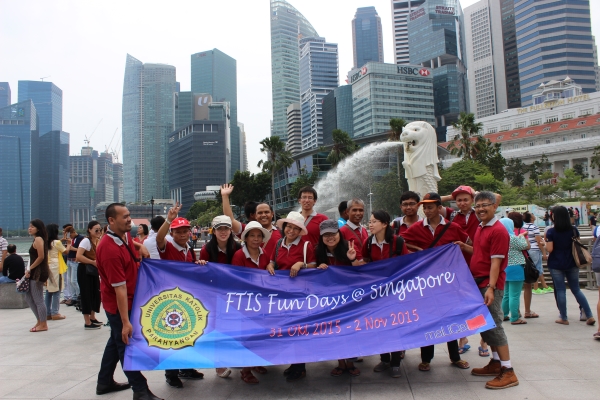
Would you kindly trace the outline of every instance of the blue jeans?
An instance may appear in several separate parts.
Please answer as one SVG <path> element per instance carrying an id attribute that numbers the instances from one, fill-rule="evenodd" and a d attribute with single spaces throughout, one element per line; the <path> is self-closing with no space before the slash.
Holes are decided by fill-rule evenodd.
<path id="1" fill-rule="evenodd" d="M 568 320 L 567 315 L 566 289 L 565 280 L 566 279 L 570 289 L 585 314 L 587 318 L 591 318 L 593 315 L 587 300 L 583 293 L 581 291 L 579 285 L 579 270 L 576 266 L 567 270 L 550 269 L 550 271 L 554 285 L 554 292 L 561 319 Z"/>
<path id="2" fill-rule="evenodd" d="M 46 291 L 45 296 L 45 303 L 48 317 L 49 316 L 53 316 L 58 314 L 59 312 L 60 298 L 60 291 L 53 292 L 53 293 Z"/>
<path id="3" fill-rule="evenodd" d="M 80 294 L 80 290 L 77 278 L 77 272 L 79 263 L 75 261 L 68 260 L 67 263 L 68 266 L 66 282 L 69 286 L 70 299 L 76 302 Z"/>
<path id="4" fill-rule="evenodd" d="M 541 250 L 537 249 L 529 249 L 528 252 L 532 260 L 535 264 L 537 270 L 543 275 L 544 271 L 543 270 L 542 260 L 543 262 Z"/>
<path id="5" fill-rule="evenodd" d="M 0 276 L 0 283 L 15 283 L 16 281 L 9 278 L 7 277 L 9 276 Z"/>

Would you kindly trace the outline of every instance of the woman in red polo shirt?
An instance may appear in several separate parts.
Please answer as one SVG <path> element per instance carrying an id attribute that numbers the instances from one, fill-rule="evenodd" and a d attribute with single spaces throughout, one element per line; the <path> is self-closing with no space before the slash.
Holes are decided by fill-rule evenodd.
<path id="1" fill-rule="evenodd" d="M 263 252 L 262 245 L 267 243 L 270 239 L 271 233 L 266 229 L 257 221 L 251 221 L 246 225 L 244 230 L 241 235 L 241 239 L 246 245 L 238 250 L 235 254 L 232 260 L 232 265 L 265 270 L 271 258 Z M 261 375 L 267 373 L 266 367 L 257 366 L 255 367 L 244 367 L 241 371 L 241 378 L 245 383 L 252 384 L 259 384 L 258 380 L 252 373 L 252 369 Z"/>
<path id="2" fill-rule="evenodd" d="M 212 222 L 212 237 L 202 248 L 200 252 L 200 259 L 197 264 L 205 265 L 209 262 L 214 262 L 224 264 L 231 264 L 235 253 L 242 247 L 235 241 L 232 229 L 232 223 L 230 217 L 225 215 L 221 215 L 214 218 Z M 231 373 L 230 368 L 216 368 L 217 375 L 222 378 L 227 378 Z"/>
<path id="3" fill-rule="evenodd" d="M 383 260 L 400 255 L 404 255 L 409 253 L 403 239 L 397 236 L 390 225 L 391 217 L 385 210 L 377 210 L 371 214 L 369 222 L 369 228 L 371 235 L 363 244 L 362 251 L 362 258 L 366 262 Z M 385 353 L 380 355 L 380 363 L 374 367 L 374 372 L 381 372 L 391 367 L 390 376 L 396 378 L 401 377 L 400 365 L 401 361 L 404 356 L 404 351 L 397 351 L 390 353 Z"/>
<path id="4" fill-rule="evenodd" d="M 361 255 L 357 253 L 354 247 L 354 242 L 348 242 L 339 231 L 338 221 L 328 219 L 320 223 L 320 238 L 315 250 L 318 268 L 323 269 L 327 269 L 329 265 L 336 266 L 359 266 L 363 264 Z M 340 376 L 346 371 L 352 376 L 360 376 L 360 370 L 353 365 L 357 358 L 349 358 L 347 359 L 338 359 L 338 366 L 333 369 L 330 374 L 333 376 Z"/>
<path id="5" fill-rule="evenodd" d="M 304 218 L 301 213 L 293 211 L 288 214 L 287 218 L 281 219 L 277 221 L 277 227 L 283 231 L 283 237 L 277 243 L 271 255 L 267 270 L 271 275 L 275 275 L 275 270 L 290 270 L 290 277 L 296 277 L 301 269 L 316 267 L 313 247 L 304 237 L 308 233 L 304 223 Z M 289 382 L 298 380 L 306 376 L 306 372 L 305 363 L 293 364 L 283 372 Z"/>

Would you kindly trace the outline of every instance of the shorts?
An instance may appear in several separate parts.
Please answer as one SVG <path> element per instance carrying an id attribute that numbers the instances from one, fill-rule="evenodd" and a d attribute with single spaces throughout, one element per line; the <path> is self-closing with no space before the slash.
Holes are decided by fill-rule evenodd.
<path id="1" fill-rule="evenodd" d="M 504 316 L 502 309 L 502 301 L 504 293 L 504 290 L 494 289 L 494 302 L 488 307 L 489 311 L 493 318 L 496 325 L 496 327 L 490 330 L 481 333 L 482 339 L 490 346 L 502 346 L 509 345 L 502 324 Z M 483 298 L 488 287 L 479 289 Z"/>
<path id="2" fill-rule="evenodd" d="M 528 252 L 532 260 L 535 264 L 536 268 L 539 272 L 542 276 L 544 272 L 542 262 L 542 254 L 540 250 L 538 249 L 532 249 L 528 251 Z"/>

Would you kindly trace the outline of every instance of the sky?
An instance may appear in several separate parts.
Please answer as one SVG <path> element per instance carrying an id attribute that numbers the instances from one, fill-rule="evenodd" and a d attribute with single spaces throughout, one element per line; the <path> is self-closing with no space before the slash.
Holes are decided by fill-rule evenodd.
<path id="1" fill-rule="evenodd" d="M 79 154 L 87 135 L 92 146 L 100 151 L 121 149 L 121 114 L 123 79 L 127 53 L 146 63 L 162 63 L 175 66 L 182 92 L 190 90 L 190 55 L 198 52 L 218 48 L 237 60 L 238 102 L 238 121 L 245 123 L 249 169 L 258 173 L 257 163 L 263 157 L 258 142 L 270 134 L 269 123 L 272 118 L 270 44 L 270 9 L 268 0 L 172 0 L 168 1 L 108 0 L 99 1 L 36 0 L 0 1 L 0 81 L 8 81 L 11 87 L 13 103 L 17 102 L 18 80 L 44 80 L 52 82 L 63 90 L 63 130 L 71 134 L 70 154 Z M 339 76 L 342 84 L 353 63 L 351 22 L 357 7 L 375 6 L 382 21 L 385 62 L 393 63 L 391 0 L 289 0 L 311 23 L 318 33 L 328 41 L 339 44 Z M 600 35 L 600 0 L 591 0 L 592 34 Z M 463 9 L 477 0 L 461 0 Z"/>

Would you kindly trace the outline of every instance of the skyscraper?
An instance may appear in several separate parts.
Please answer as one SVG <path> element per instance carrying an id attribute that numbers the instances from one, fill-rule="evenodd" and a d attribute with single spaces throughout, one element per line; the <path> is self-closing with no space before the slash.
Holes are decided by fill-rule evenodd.
<path id="1" fill-rule="evenodd" d="M 409 50 L 408 29 L 408 18 L 409 14 L 423 4 L 426 0 L 391 0 L 391 7 L 394 39 L 395 59 L 395 64 L 410 64 Z M 360 68 L 360 65 L 355 66 Z"/>
<path id="2" fill-rule="evenodd" d="M 42 135 L 39 139 L 39 164 L 40 168 L 39 173 L 39 193 L 43 195 L 43 199 L 40 199 L 38 212 L 34 217 L 42 220 L 45 224 L 55 223 L 60 226 L 71 221 L 70 216 L 70 186 L 69 133 L 62 131 L 51 131 Z"/>
<path id="3" fill-rule="evenodd" d="M 37 81 L 18 81 L 18 102 L 22 102 L 31 99 L 35 106 L 39 119 L 39 134 L 41 136 L 50 131 L 62 131 L 62 107 L 63 103 L 62 98 L 63 93 L 61 89 L 51 82 Z"/>
<path id="4" fill-rule="evenodd" d="M 561 80 L 569 77 L 582 87 L 584 93 L 590 93 L 596 91 L 596 82 L 595 61 L 593 52 L 594 44 L 591 32 L 590 7 L 588 0 L 576 0 L 548 2 L 533 2 L 526 0 L 515 0 L 514 4 L 517 47 L 518 51 L 521 100 L 521 106 L 527 106 L 532 104 L 532 96 L 541 84 L 553 80 Z"/>
<path id="5" fill-rule="evenodd" d="M 236 60 L 217 49 L 201 52 L 191 55 L 191 91 L 195 93 L 206 93 L 211 95 L 214 102 L 230 102 L 231 124 L 231 167 L 232 175 L 235 171 L 240 169 L 240 152 L 239 129 L 237 123 L 237 64 Z"/>
<path id="6" fill-rule="evenodd" d="M 319 37 L 318 33 L 301 13 L 285 0 L 271 0 L 270 6 L 271 18 L 271 49 L 272 95 L 273 124 L 271 131 L 271 136 L 279 136 L 282 141 L 287 140 L 287 106 L 300 100 L 299 63 L 299 53 L 298 40 L 303 37 Z"/>
<path id="7" fill-rule="evenodd" d="M 499 1 L 482 0 L 464 9 L 466 48 L 471 49 L 466 54 L 469 71 L 469 90 L 470 110 L 477 119 L 496 114 L 507 109 L 507 92 L 504 49 L 503 21 L 501 17 L 501 9 Z"/>
<path id="8" fill-rule="evenodd" d="M 300 153 L 302 149 L 302 120 L 301 107 L 300 103 L 293 103 L 288 106 L 287 111 L 287 135 L 286 150 L 291 152 L 293 156 Z"/>
<path id="9" fill-rule="evenodd" d="M 324 96 L 339 86 L 338 59 L 338 44 L 327 43 L 324 38 L 314 37 L 307 37 L 299 40 L 300 54 L 300 98 L 302 117 L 302 150 L 316 148 L 322 145 L 322 101 Z"/>
<path id="10" fill-rule="evenodd" d="M 93 219 L 93 215 L 96 204 L 94 184 L 95 178 L 95 168 L 98 152 L 91 147 L 82 147 L 80 155 L 74 155 L 69 157 L 70 169 L 70 221 L 76 229 L 85 229 L 87 222 Z"/>
<path id="11" fill-rule="evenodd" d="M 496 10 L 499 4 L 500 8 L 500 15 L 502 26 L 502 32 L 504 47 L 504 64 L 506 85 L 507 101 L 507 107 L 508 109 L 521 107 L 521 95 L 519 73 L 519 63 L 517 47 L 514 6 L 514 0 L 501 0 L 498 2 L 491 2 L 492 11 L 495 17 L 498 14 L 492 10 Z"/>
<path id="12" fill-rule="evenodd" d="M 4 189 L 0 199 L 0 224 L 5 230 L 14 229 L 26 229 L 31 219 L 36 217 L 39 204 L 39 169 L 38 151 L 39 141 L 38 118 L 35 106 L 31 100 L 26 100 L 0 109 L 0 169 L 2 173 L 1 182 Z"/>
<path id="13" fill-rule="evenodd" d="M 354 136 L 353 124 L 354 120 L 353 113 L 352 85 L 344 85 L 335 89 L 323 98 L 322 114 L 323 124 L 323 145 L 331 145 L 333 142 L 332 134 L 333 130 L 338 129 L 347 132 L 350 137 Z"/>
<path id="14" fill-rule="evenodd" d="M 145 64 L 128 54 L 126 60 L 126 64 L 123 91 L 122 114 L 123 169 L 124 183 L 124 200 L 128 202 L 145 202 L 153 198 L 167 198 L 168 192 L 168 183 L 166 170 L 167 160 L 167 138 L 173 129 L 173 96 L 176 90 L 175 67 L 163 64 Z"/>
<path id="15" fill-rule="evenodd" d="M 358 68 L 370 61 L 384 62 L 383 51 L 383 42 L 381 20 L 377 13 L 375 7 L 363 7 L 357 9 L 355 16 L 352 22 L 354 67 Z"/>
<path id="16" fill-rule="evenodd" d="M 410 56 L 410 62 L 430 69 L 433 80 L 435 113 L 437 128 L 438 141 L 446 141 L 446 126 L 450 125 L 458 119 L 459 113 L 468 111 L 468 97 L 467 68 L 465 54 L 465 46 L 463 14 L 458 0 L 428 0 L 409 15 L 408 25 Z"/>
<path id="17" fill-rule="evenodd" d="M 248 171 L 248 163 L 246 135 L 244 124 L 238 121 L 238 127 L 240 134 L 240 171 Z M 231 172 L 234 173 L 236 172 Z"/>
<path id="18" fill-rule="evenodd" d="M 11 102 L 11 91 L 10 86 L 8 82 L 0 82 L 0 108 L 8 106 L 10 106 Z"/>

